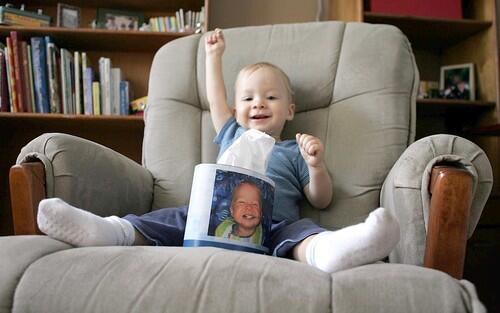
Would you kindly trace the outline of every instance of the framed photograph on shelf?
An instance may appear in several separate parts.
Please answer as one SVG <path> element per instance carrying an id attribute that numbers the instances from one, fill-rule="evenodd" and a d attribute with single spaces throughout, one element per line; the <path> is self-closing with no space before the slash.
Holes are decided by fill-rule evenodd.
<path id="1" fill-rule="evenodd" d="M 57 21 L 56 26 L 60 27 L 73 28 L 80 28 L 81 13 L 81 9 L 78 7 L 62 3 L 58 3 L 57 8 Z"/>
<path id="2" fill-rule="evenodd" d="M 97 23 L 98 27 L 111 30 L 137 30 L 141 27 L 144 22 L 144 14 L 141 12 L 131 11 L 117 10 L 105 9 L 99 8 L 97 12 Z"/>
<path id="3" fill-rule="evenodd" d="M 440 90 L 442 93 L 443 98 L 448 99 L 475 100 L 475 85 L 474 64 L 472 63 L 442 66 L 440 74 Z"/>

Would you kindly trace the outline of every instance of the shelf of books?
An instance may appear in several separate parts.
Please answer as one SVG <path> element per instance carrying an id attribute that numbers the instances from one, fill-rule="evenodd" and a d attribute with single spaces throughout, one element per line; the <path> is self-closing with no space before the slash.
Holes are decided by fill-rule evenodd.
<path id="1" fill-rule="evenodd" d="M 135 2 L 126 0 L 104 1 L 105 7 L 96 1 L 81 2 L 69 0 L 68 4 L 62 4 L 56 1 L 34 1 L 29 3 L 29 9 L 20 4 L 0 6 L 0 112 L 54 113 L 84 115 L 128 115 L 136 112 L 132 109 L 138 106 L 131 104 L 134 99 L 139 100 L 143 108 L 146 101 L 149 71 L 155 52 L 168 42 L 203 30 L 204 12 L 202 0 L 176 1 L 165 7 L 160 0 L 139 5 Z M 61 16 L 62 8 L 73 10 L 67 21 Z M 176 6 L 188 5 L 186 10 Z M 197 12 L 194 7 L 202 8 Z"/>

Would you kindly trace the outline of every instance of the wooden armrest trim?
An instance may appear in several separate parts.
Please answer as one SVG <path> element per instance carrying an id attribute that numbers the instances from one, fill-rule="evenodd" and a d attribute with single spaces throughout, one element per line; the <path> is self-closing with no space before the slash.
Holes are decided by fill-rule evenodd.
<path id="1" fill-rule="evenodd" d="M 33 163 L 27 163 L 11 167 L 9 176 L 11 199 L 12 213 L 15 235 L 42 234 L 38 228 L 36 220 L 37 211 L 39 202 L 46 197 L 45 178 L 45 170 L 43 164 L 38 161 Z"/>
<path id="2" fill-rule="evenodd" d="M 431 195 L 430 208 L 424 262 L 424 266 L 440 270 L 445 272 L 458 279 L 462 278 L 465 259 L 469 215 L 472 199 L 473 178 L 471 174 L 463 169 L 451 166 L 435 166 L 433 169 L 429 189 Z"/>

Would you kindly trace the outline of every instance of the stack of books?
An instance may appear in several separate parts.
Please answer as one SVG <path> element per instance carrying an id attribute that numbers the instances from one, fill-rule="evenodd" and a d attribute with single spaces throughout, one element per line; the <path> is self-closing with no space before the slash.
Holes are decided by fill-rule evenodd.
<path id="1" fill-rule="evenodd" d="M 10 31 L 10 37 L 6 37 L 6 44 L 0 44 L 0 111 L 99 115 L 129 115 L 130 90 L 129 82 L 123 79 L 121 69 L 112 67 L 110 58 L 100 57 L 99 62 L 99 72 L 95 74 L 86 52 L 70 51 L 65 48 L 59 48 L 49 36 L 41 37 L 32 37 L 28 40 L 22 40 L 16 31 Z"/>
<path id="2" fill-rule="evenodd" d="M 151 17 L 149 21 L 151 31 L 162 32 L 178 32 L 193 31 L 198 27 L 197 25 L 204 25 L 204 15 L 205 17 L 204 7 L 202 7 L 200 11 L 196 12 L 190 10 L 186 12 L 181 8 L 176 12 L 175 16 Z"/>

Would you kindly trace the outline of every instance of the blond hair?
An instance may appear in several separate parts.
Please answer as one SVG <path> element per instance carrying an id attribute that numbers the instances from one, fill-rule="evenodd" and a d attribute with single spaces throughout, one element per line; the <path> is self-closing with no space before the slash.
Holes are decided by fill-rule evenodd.
<path id="1" fill-rule="evenodd" d="M 260 62 L 248 65 L 242 68 L 238 74 L 235 84 L 235 88 L 236 88 L 241 78 L 245 75 L 249 75 L 261 68 L 267 68 L 273 70 L 282 80 L 286 88 L 290 103 L 293 103 L 293 98 L 294 94 L 290 80 L 288 76 L 282 69 L 275 65 L 267 62 Z"/>

